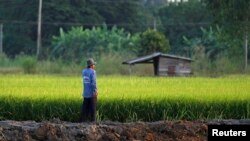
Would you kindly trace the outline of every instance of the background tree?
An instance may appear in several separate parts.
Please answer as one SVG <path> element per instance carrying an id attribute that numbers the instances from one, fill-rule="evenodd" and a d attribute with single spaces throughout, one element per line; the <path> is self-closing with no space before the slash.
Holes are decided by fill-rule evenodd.
<path id="1" fill-rule="evenodd" d="M 214 20 L 214 24 L 217 24 L 223 26 L 226 33 L 230 35 L 231 40 L 235 41 L 237 45 L 231 45 L 232 47 L 228 49 L 230 49 L 232 54 L 235 54 L 235 51 L 237 51 L 239 55 L 242 51 L 242 46 L 244 46 L 245 57 L 244 62 L 245 70 L 247 69 L 248 59 L 248 47 L 249 33 L 250 21 L 249 23 L 250 15 L 250 1 L 248 0 L 225 0 L 221 1 L 215 0 L 204 0 L 215 18 Z"/>
<path id="2" fill-rule="evenodd" d="M 200 28 L 203 27 L 205 28 L 210 26 L 210 23 L 212 18 L 204 3 L 199 0 L 190 0 L 186 2 L 176 3 L 170 3 L 160 9 L 159 10 L 158 14 L 160 18 L 164 33 L 169 39 L 171 47 L 172 47 L 170 51 L 171 53 L 176 54 L 188 56 L 189 52 L 188 52 L 184 49 L 183 36 L 185 36 L 189 38 L 194 38 L 202 35 Z"/>
<path id="3" fill-rule="evenodd" d="M 91 29 L 85 29 L 82 27 L 74 27 L 66 33 L 61 27 L 59 36 L 54 36 L 52 41 L 51 56 L 54 58 L 60 58 L 67 62 L 74 62 L 78 63 L 85 59 L 89 57 L 95 57 L 97 60 L 101 56 L 105 54 L 109 54 L 113 53 L 126 55 L 127 53 L 132 54 L 132 50 L 135 50 L 139 43 L 139 35 L 137 34 L 132 35 L 123 29 L 119 29 L 115 26 L 110 29 L 109 30 L 105 24 L 101 27 L 94 27 L 90 30 Z"/>
<path id="4" fill-rule="evenodd" d="M 0 3 L 0 23 L 2 23 L 4 27 L 3 28 L 4 35 L 3 46 L 3 50 L 8 56 L 12 56 L 13 57 L 21 52 L 29 53 L 30 54 L 34 54 L 36 50 L 36 42 L 33 41 L 36 40 L 36 31 L 37 29 L 35 21 L 37 20 L 37 15 L 36 15 L 38 7 L 38 5 L 37 1 L 21 0 L 15 1 L 11 1 L 1 0 Z"/>
<path id="5" fill-rule="evenodd" d="M 42 33 L 43 57 L 48 57 L 51 40 L 53 35 L 58 35 L 60 27 L 66 31 L 70 30 L 72 26 L 83 26 L 86 28 L 91 28 L 95 26 L 100 26 L 105 22 L 110 30 L 115 24 L 119 28 L 123 28 L 127 31 L 134 33 L 147 29 L 148 16 L 143 12 L 146 10 L 143 6 L 143 0 L 130 0 L 126 1 L 122 0 L 112 1 L 108 1 L 76 0 L 61 0 L 55 1 L 51 0 L 43 1 L 42 26 Z M 4 52 L 9 56 L 14 56 L 23 52 L 26 54 L 34 54 L 36 51 L 37 29 L 37 23 L 38 1 L 32 0 L 20 0 L 16 1 L 0 0 L 0 23 L 4 23 L 4 48 Z"/>
<path id="6" fill-rule="evenodd" d="M 165 36 L 165 35 L 159 32 L 152 29 L 148 29 L 148 30 L 142 33 L 141 36 L 140 46 L 138 50 L 138 56 L 145 55 L 156 52 L 160 52 L 167 53 L 170 49 L 169 41 L 168 40 Z"/>
<path id="7" fill-rule="evenodd" d="M 202 36 L 197 36 L 199 37 L 189 39 L 186 37 L 184 37 L 185 48 L 191 53 L 190 55 L 194 61 L 192 64 L 194 72 L 204 75 L 209 75 L 207 74 L 213 75 L 218 74 L 239 72 L 240 70 L 240 63 L 233 61 L 230 60 L 227 49 L 228 49 L 231 43 L 227 41 L 229 37 L 225 36 L 225 35 L 221 28 L 217 26 L 218 27 L 214 28 L 211 27 L 207 29 L 203 28 L 201 28 L 202 34 Z"/>

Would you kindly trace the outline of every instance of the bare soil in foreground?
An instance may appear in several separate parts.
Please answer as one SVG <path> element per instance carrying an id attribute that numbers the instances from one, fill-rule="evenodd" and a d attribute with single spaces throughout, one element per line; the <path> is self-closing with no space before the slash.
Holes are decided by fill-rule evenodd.
<path id="1" fill-rule="evenodd" d="M 32 121 L 14 121 L 10 120 L 0 121 L 0 141 L 7 141 L 11 140 L 16 141 L 40 141 L 44 140 L 53 141 L 115 141 L 207 141 L 208 124 L 250 124 L 250 119 L 238 120 L 224 120 L 202 121 L 188 121 L 184 120 L 174 121 L 141 122 L 121 123 L 120 122 L 104 121 L 96 124 L 90 123 L 74 123 L 62 121 L 56 119 L 49 121 L 38 122 Z"/>

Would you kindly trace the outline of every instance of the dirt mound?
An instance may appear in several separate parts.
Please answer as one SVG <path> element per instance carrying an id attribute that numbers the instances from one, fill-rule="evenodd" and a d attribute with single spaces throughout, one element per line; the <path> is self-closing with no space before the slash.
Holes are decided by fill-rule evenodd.
<path id="1" fill-rule="evenodd" d="M 6 121 L 0 121 L 0 141 L 15 140 L 19 140 L 30 141 L 39 140 L 58 141 L 56 140 L 65 141 L 81 140 L 94 141 L 165 141 L 163 140 L 173 141 L 171 140 L 180 141 L 184 140 L 187 141 L 202 141 L 207 140 L 207 122 L 199 121 L 169 121 L 147 122 L 143 122 L 123 123 L 106 121 L 95 124 L 91 123 L 73 123 L 56 120 L 39 122 L 31 121 L 12 121 L 8 120 Z M 235 122 L 240 123 L 239 121 L 213 121 L 210 123 L 217 124 L 234 124 Z M 250 121 L 246 122 L 250 123 Z"/>

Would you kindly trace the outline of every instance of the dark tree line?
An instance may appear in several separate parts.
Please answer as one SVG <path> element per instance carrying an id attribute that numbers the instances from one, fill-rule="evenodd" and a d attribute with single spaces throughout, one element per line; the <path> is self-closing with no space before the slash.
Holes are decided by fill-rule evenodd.
<path id="1" fill-rule="evenodd" d="M 55 1 L 51 0 L 43 0 L 42 11 L 42 56 L 48 57 L 51 46 L 51 41 L 53 36 L 58 36 L 60 27 L 65 31 L 69 30 L 74 26 L 81 26 L 85 29 L 90 29 L 94 26 L 102 26 L 104 23 L 110 30 L 114 25 L 118 28 L 123 29 L 132 34 L 143 33 L 149 28 L 154 28 L 158 31 L 165 34 L 169 41 L 171 48 L 170 52 L 174 54 L 185 55 L 189 55 L 191 49 L 186 49 L 184 37 L 191 39 L 197 39 L 197 37 L 205 37 L 203 29 L 213 28 L 219 25 L 221 39 L 216 39 L 216 41 L 222 41 L 230 44 L 228 54 L 232 56 L 238 56 L 243 55 L 244 49 L 242 48 L 244 44 L 246 53 L 247 42 L 249 38 L 249 0 L 225 0 L 221 1 L 215 0 L 191 0 L 171 3 L 164 0 L 59 0 Z M 3 43 L 3 51 L 9 56 L 13 57 L 21 53 L 34 55 L 36 51 L 37 29 L 38 0 L 0 0 L 0 24 L 3 24 L 3 30 L 4 34 Z M 201 40 L 206 42 L 206 38 Z M 209 40 L 212 38 L 208 36 Z"/>
<path id="2" fill-rule="evenodd" d="M 113 25 L 117 25 L 119 27 L 126 27 L 127 31 L 135 32 L 146 29 L 146 27 L 141 26 L 140 22 L 143 23 L 143 11 L 141 11 L 143 5 L 140 2 L 140 0 L 127 1 L 119 0 L 115 1 L 85 0 L 60 0 L 56 1 L 50 0 L 43 0 L 42 13 L 42 42 L 45 47 L 43 50 L 46 54 L 46 46 L 49 46 L 53 35 L 58 35 L 60 27 L 66 30 L 71 28 L 73 26 L 83 26 L 86 28 L 90 28 L 94 26 L 100 26 L 105 23 L 111 28 Z M 11 1 L 4 0 L 0 0 L 0 21 L 4 26 L 4 51 L 8 56 L 13 56 L 22 52 L 29 54 L 34 54 L 36 49 L 37 27 L 38 0 L 9 0 Z"/>

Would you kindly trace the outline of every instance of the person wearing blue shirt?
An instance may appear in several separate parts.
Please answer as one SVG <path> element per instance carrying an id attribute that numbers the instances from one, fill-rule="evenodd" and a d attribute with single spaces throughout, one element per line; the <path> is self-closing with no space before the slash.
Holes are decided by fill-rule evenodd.
<path id="1" fill-rule="evenodd" d="M 81 113 L 80 122 L 89 121 L 89 120 L 92 122 L 96 122 L 96 109 L 97 97 L 98 93 L 97 91 L 96 74 L 95 68 L 96 62 L 91 58 L 90 57 L 87 61 L 87 68 L 86 68 L 82 70 L 83 84 L 83 92 L 82 97 L 83 95 L 83 101 Z"/>

